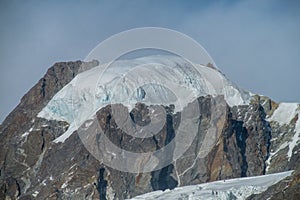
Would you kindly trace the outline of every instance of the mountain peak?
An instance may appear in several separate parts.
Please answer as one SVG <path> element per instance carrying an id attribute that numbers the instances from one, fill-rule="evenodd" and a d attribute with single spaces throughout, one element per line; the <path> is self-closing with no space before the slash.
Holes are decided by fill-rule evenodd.
<path id="1" fill-rule="evenodd" d="M 259 194 L 258 199 L 268 199 L 273 193 L 281 194 L 288 190 L 291 197 L 295 196 L 299 182 L 299 138 L 300 131 L 299 104 L 276 103 L 266 97 L 252 94 L 237 87 L 218 70 L 213 67 L 195 64 L 173 56 L 151 56 L 128 60 L 118 60 L 109 64 L 100 64 L 96 60 L 88 63 L 82 61 L 56 63 L 38 83 L 22 98 L 21 102 L 0 127 L 0 172 L 0 198 L 23 199 L 38 198 L 73 199 L 125 199 L 156 190 L 164 190 L 182 186 L 192 185 L 225 179 L 247 177 L 291 170 L 295 170 L 291 176 L 272 184 L 266 191 Z M 234 189 L 233 195 L 239 194 L 246 195 L 260 187 L 260 183 L 254 182 L 249 186 L 245 181 L 242 190 Z M 113 144 L 122 150 L 107 149 L 109 144 Z M 148 133 L 149 137 L 138 137 L 134 134 Z M 153 133 L 147 127 L 150 123 L 157 131 Z M 128 156 L 127 152 L 141 156 L 137 158 Z M 106 163 L 117 164 L 122 170 Z M 184 147 L 180 153 L 178 147 Z"/>
<path id="2" fill-rule="evenodd" d="M 214 67 L 209 67 L 199 64 L 195 64 L 176 56 L 161 56 L 157 55 L 127 60 L 118 60 L 114 62 L 99 65 L 80 73 L 69 83 L 53 97 L 46 107 L 38 114 L 38 117 L 53 120 L 67 121 L 73 129 L 69 129 L 68 135 L 75 130 L 74 122 L 79 126 L 85 121 L 93 116 L 98 110 L 107 105 L 112 104 L 121 104 L 126 105 L 130 111 L 138 101 L 148 105 L 175 105 L 175 111 L 180 111 L 189 103 L 202 96 L 212 95 L 213 96 L 223 95 L 225 99 L 230 106 L 241 105 L 249 103 L 252 94 L 239 88 L 225 77 Z M 64 139 L 59 141 L 63 141 L 68 137 L 64 137 Z"/>

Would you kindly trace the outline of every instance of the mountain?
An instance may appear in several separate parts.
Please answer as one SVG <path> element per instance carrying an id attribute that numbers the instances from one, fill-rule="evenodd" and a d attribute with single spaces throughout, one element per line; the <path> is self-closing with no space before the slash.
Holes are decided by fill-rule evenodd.
<path id="1" fill-rule="evenodd" d="M 136 59 L 117 61 L 108 66 L 95 61 L 87 62 L 78 61 L 57 63 L 49 69 L 45 75 L 21 100 L 20 104 L 9 114 L 0 127 L 0 199 L 126 199 L 157 190 L 163 190 L 227 179 L 256 176 L 293 170 L 285 179 L 274 182 L 268 187 L 247 197 L 253 199 L 280 199 L 284 198 L 293 199 L 299 198 L 299 162 L 300 106 L 296 103 L 277 103 L 267 97 L 253 94 L 238 87 L 225 77 L 219 70 L 214 67 L 190 63 L 176 57 L 166 56 L 153 56 Z M 112 152 L 111 146 L 120 148 Z M 141 137 L 148 133 L 148 137 Z M 146 152 L 160 152 L 151 154 Z"/>

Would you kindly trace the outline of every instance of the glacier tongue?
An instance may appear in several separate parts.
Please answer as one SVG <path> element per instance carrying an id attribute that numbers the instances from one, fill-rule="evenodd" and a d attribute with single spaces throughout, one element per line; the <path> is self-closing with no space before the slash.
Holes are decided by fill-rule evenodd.
<path id="1" fill-rule="evenodd" d="M 78 74 L 74 79 L 57 93 L 43 109 L 38 115 L 38 117 L 54 120 L 67 121 L 73 129 L 68 131 L 68 135 L 85 121 L 90 118 L 101 108 L 109 104 L 120 103 L 128 107 L 129 111 L 138 101 L 148 105 L 152 104 L 161 105 L 175 105 L 175 111 L 179 111 L 188 104 L 200 96 L 213 95 L 211 96 L 224 95 L 225 99 L 230 106 L 245 104 L 249 103 L 251 97 L 250 93 L 239 88 L 232 83 L 221 73 L 215 69 L 198 64 L 193 64 L 179 57 L 171 56 L 151 56 L 136 59 L 116 61 L 110 64 L 103 64 Z M 59 138 L 55 141 L 62 142 L 67 138 L 66 135 Z"/>
<path id="2" fill-rule="evenodd" d="M 177 199 L 202 200 L 210 200 L 217 199 L 222 200 L 233 199 L 242 200 L 248 197 L 253 194 L 258 194 L 265 191 L 269 187 L 275 184 L 281 180 L 291 175 L 293 171 L 287 171 L 279 173 L 272 174 L 252 177 L 231 179 L 224 181 L 218 181 L 189 186 L 179 187 L 172 190 L 160 191 L 156 191 L 148 193 L 132 198 L 132 200 L 140 200 L 144 199 L 151 200 L 172 200 Z"/>

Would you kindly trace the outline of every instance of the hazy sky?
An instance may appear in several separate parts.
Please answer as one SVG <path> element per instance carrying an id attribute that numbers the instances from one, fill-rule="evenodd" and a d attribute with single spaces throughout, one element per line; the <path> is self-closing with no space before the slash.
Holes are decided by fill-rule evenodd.
<path id="1" fill-rule="evenodd" d="M 173 0 L 167 1 L 150 0 L 106 1 L 28 1 L 0 0 L 0 7 L 0 93 L 0 123 L 18 103 L 20 99 L 45 73 L 48 68 L 56 62 L 82 59 L 100 42 L 112 35 L 131 28 L 147 26 L 156 26 L 174 29 L 190 36 L 200 43 L 210 54 L 223 73 L 234 82 L 243 88 L 253 92 L 269 96 L 277 101 L 300 102 L 300 36 L 300 2 L 296 0 L 288 0 L 284 1 L 276 0 L 214 1 L 177 1 Z"/>

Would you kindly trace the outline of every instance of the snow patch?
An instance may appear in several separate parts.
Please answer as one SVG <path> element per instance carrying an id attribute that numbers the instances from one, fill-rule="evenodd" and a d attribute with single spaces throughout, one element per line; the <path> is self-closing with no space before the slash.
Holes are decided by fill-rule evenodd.
<path id="1" fill-rule="evenodd" d="M 42 181 L 42 185 L 44 186 L 48 185 L 46 183 L 47 179 L 45 179 Z"/>
<path id="2" fill-rule="evenodd" d="M 289 144 L 288 142 L 285 142 L 281 144 L 278 149 L 274 152 L 270 152 L 270 154 L 267 160 L 266 161 L 266 166 L 267 164 L 266 171 L 267 173 L 270 167 L 271 159 L 281 150 L 286 148 Z"/>
<path id="3" fill-rule="evenodd" d="M 37 196 L 39 193 L 40 192 L 36 191 L 32 194 L 33 197 L 37 197 Z"/>
<path id="4" fill-rule="evenodd" d="M 288 159 L 288 161 L 290 161 L 292 154 L 293 150 L 298 143 L 300 138 L 300 111 L 298 114 L 298 119 L 295 126 L 295 133 L 293 137 L 291 142 L 289 144 Z"/>
<path id="5" fill-rule="evenodd" d="M 71 176 L 67 177 L 66 181 L 61 185 L 61 189 L 63 189 L 67 187 L 69 182 L 73 177 L 74 176 Z"/>
<path id="6" fill-rule="evenodd" d="M 22 139 L 23 137 L 27 137 L 30 133 L 31 132 L 33 131 L 33 127 L 30 128 L 30 129 L 21 135 Z"/>
<path id="7" fill-rule="evenodd" d="M 21 136 L 22 138 L 28 136 L 29 134 L 28 130 L 27 132 L 23 133 Z"/>
<path id="8" fill-rule="evenodd" d="M 63 183 L 61 187 L 62 189 L 66 188 L 68 184 L 67 183 Z"/>
<path id="9" fill-rule="evenodd" d="M 274 112 L 270 118 L 268 118 L 268 121 L 274 121 L 278 122 L 280 126 L 284 125 L 285 124 L 289 124 L 291 120 L 295 117 L 298 112 L 297 110 L 298 106 L 298 104 L 296 103 L 280 103 L 278 107 Z"/>
<path id="10" fill-rule="evenodd" d="M 291 141 L 283 143 L 274 153 L 270 153 L 270 155 L 267 161 L 266 162 L 267 166 L 266 171 L 268 171 L 271 159 L 276 154 L 283 148 L 287 146 L 289 147 L 287 154 L 288 160 L 289 162 L 291 158 L 293 153 L 293 150 L 298 143 L 300 139 L 300 108 L 298 103 L 280 103 L 278 107 L 274 112 L 272 116 L 267 119 L 269 121 L 273 121 L 277 122 L 281 126 L 288 124 L 290 124 L 291 120 L 295 118 L 298 114 L 298 118 L 295 124 L 294 133 L 293 138 L 292 136 Z M 293 131 L 294 130 L 289 130 L 289 132 Z M 274 140 L 276 139 L 278 138 L 274 138 Z"/>

